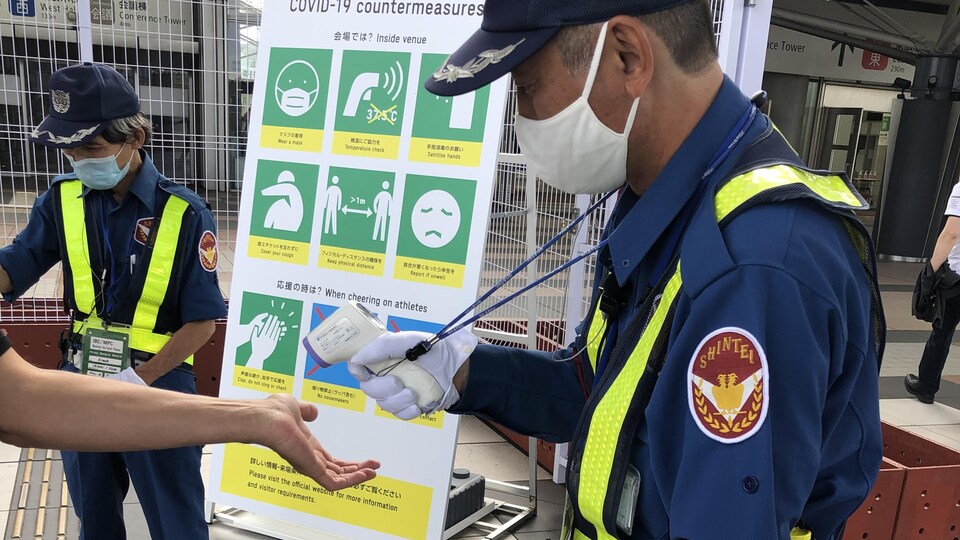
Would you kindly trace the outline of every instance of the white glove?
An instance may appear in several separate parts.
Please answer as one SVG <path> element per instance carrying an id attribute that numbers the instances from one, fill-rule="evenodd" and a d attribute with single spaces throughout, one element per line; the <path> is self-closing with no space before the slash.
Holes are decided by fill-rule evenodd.
<path id="1" fill-rule="evenodd" d="M 106 376 L 105 378 L 138 385 L 147 386 L 144 380 L 143 381 L 132 367 L 128 367 L 119 373 Z"/>
<path id="2" fill-rule="evenodd" d="M 460 397 L 453 383 L 453 377 L 475 349 L 478 342 L 476 336 L 466 330 L 461 330 L 438 342 L 430 351 L 413 363 L 427 372 L 436 380 L 443 392 L 443 397 L 423 408 L 417 405 L 417 394 L 413 389 L 405 387 L 401 380 L 392 375 L 377 376 L 376 372 L 384 368 L 367 368 L 380 363 L 404 358 L 407 351 L 421 342 L 433 338 L 432 334 L 411 331 L 384 334 L 359 351 L 348 363 L 349 372 L 360 381 L 361 390 L 376 401 L 381 408 L 404 420 L 409 420 L 444 409 L 458 402 Z"/>

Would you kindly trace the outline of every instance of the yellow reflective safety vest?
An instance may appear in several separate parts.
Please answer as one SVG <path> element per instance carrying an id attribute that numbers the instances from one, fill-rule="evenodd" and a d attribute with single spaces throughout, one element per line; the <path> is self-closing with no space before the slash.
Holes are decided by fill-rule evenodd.
<path id="1" fill-rule="evenodd" d="M 585 407 L 576 436 L 569 446 L 568 471 L 568 494 L 574 515 L 572 531 L 565 531 L 561 538 L 608 540 L 628 537 L 617 528 L 617 512 L 628 467 L 632 442 L 652 393 L 657 376 L 664 363 L 675 310 L 683 288 L 681 273 L 682 255 L 678 254 L 670 264 L 661 281 L 647 297 L 637 316 L 622 335 L 632 343 L 639 331 L 639 340 L 613 381 L 596 387 Z M 812 199 L 840 211 L 865 209 L 868 205 L 841 176 L 812 172 L 782 161 L 766 160 L 720 184 L 714 195 L 715 218 L 721 227 L 747 208 L 755 205 L 802 198 Z M 872 321 L 874 336 L 883 336 L 884 324 L 880 308 L 879 293 L 873 278 L 873 261 L 869 238 L 851 213 L 838 213 L 858 254 L 872 291 Z M 598 294 L 584 327 L 586 364 L 595 375 L 607 329 Z M 791 537 L 810 539 L 808 531 L 796 528 Z"/>
<path id="2" fill-rule="evenodd" d="M 87 329 L 109 327 L 110 331 L 129 335 L 129 348 L 153 354 L 158 353 L 169 340 L 172 333 L 157 332 L 157 319 L 175 274 L 174 264 L 181 247 L 183 224 L 189 205 L 187 201 L 172 194 L 157 199 L 159 220 L 155 219 L 134 280 L 135 284 L 143 283 L 138 290 L 130 290 L 131 295 L 138 295 L 132 319 L 106 321 L 102 319 L 105 293 L 101 280 L 94 273 L 94 267 L 100 256 L 101 232 L 86 207 L 82 183 L 78 180 L 63 180 L 52 185 L 57 213 L 64 273 L 64 295 L 66 304 L 73 312 L 72 332 L 82 335 Z M 185 362 L 192 364 L 192 355 Z"/>

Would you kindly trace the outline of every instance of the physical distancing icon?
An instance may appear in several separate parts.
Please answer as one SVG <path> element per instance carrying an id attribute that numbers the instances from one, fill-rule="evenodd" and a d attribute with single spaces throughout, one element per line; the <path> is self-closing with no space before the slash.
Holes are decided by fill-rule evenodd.
<path id="1" fill-rule="evenodd" d="M 349 237 L 361 235 L 376 242 L 386 242 L 390 222 L 394 212 L 391 180 L 376 179 L 372 186 L 370 180 L 350 176 L 343 178 L 339 175 L 334 175 L 330 179 L 324 198 L 323 232 L 327 235 Z M 344 219 L 348 220 L 346 228 L 338 227 Z"/>
<path id="2" fill-rule="evenodd" d="M 337 226 L 339 214 L 343 197 L 342 192 L 339 186 L 339 176 L 334 176 L 331 180 L 331 185 L 327 188 L 324 205 L 324 234 L 330 234 L 337 235 Z"/>
<path id="3" fill-rule="evenodd" d="M 376 195 L 373 205 L 373 212 L 375 216 L 375 222 L 373 234 L 373 240 L 384 242 L 386 239 L 386 235 L 388 227 L 388 219 L 391 213 L 391 208 L 392 196 L 389 190 L 390 186 L 389 182 L 384 181 L 381 186 L 382 190 Z"/>

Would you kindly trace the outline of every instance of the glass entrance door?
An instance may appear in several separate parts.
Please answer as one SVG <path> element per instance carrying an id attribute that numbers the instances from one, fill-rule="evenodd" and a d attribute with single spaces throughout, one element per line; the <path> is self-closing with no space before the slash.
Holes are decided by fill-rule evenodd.
<path id="1" fill-rule="evenodd" d="M 852 178 L 859 140 L 863 110 L 851 108 L 827 108 L 824 119 L 820 151 L 818 155 L 817 168 L 846 173 Z"/>

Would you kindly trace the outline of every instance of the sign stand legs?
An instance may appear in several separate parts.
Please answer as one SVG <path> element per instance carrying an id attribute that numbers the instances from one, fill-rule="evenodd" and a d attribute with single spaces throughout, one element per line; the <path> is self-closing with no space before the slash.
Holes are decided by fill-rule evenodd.
<path id="1" fill-rule="evenodd" d="M 536 515 L 537 509 L 537 439 L 530 437 L 528 441 L 528 454 L 529 478 L 526 486 L 494 480 L 486 479 L 486 489 L 488 493 L 492 492 L 519 497 L 526 497 L 527 501 L 526 505 L 513 504 L 505 501 L 490 497 L 485 498 L 486 504 L 477 512 L 446 530 L 442 539 L 446 540 L 471 526 L 486 532 L 485 540 L 495 540 L 514 530 Z M 503 523 L 480 521 L 494 513 L 502 513 L 514 516 Z"/>
<path id="2" fill-rule="evenodd" d="M 348 540 L 344 537 L 321 531 L 294 525 L 265 517 L 240 509 L 229 507 L 221 507 L 220 511 L 213 514 L 213 518 L 218 522 L 233 528 L 252 532 L 280 540 Z"/>

